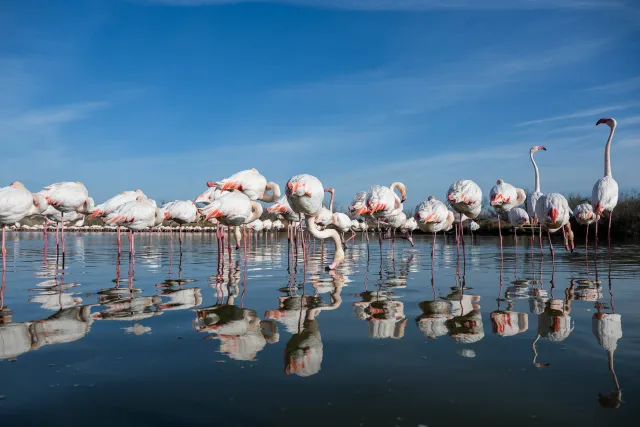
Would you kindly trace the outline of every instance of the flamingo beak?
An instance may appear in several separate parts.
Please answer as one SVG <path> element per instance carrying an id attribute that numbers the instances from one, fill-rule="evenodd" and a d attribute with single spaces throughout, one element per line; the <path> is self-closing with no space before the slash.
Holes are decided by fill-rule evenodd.
<path id="1" fill-rule="evenodd" d="M 450 201 L 454 201 L 455 199 L 455 197 L 453 193 L 450 193 L 447 195 L 447 199 Z"/>
<path id="2" fill-rule="evenodd" d="M 210 187 L 215 187 L 217 186 L 215 182 L 211 181 L 208 181 L 206 185 L 208 186 L 206 187 L 212 188 Z"/>
<path id="3" fill-rule="evenodd" d="M 538 150 L 546 151 L 547 150 L 546 147 L 542 146 L 538 146 L 538 148 L 537 146 Z"/>
<path id="4" fill-rule="evenodd" d="M 401 202 L 405 202 L 407 197 L 406 192 L 402 192 L 401 197 L 402 195 Z"/>
<path id="5" fill-rule="evenodd" d="M 549 215 L 552 221 L 552 222 L 556 222 L 558 216 L 558 212 L 556 208 L 552 208 L 549 212 Z"/>
<path id="6" fill-rule="evenodd" d="M 369 211 L 365 206 L 360 207 L 362 208 L 357 209 L 354 213 L 356 215 L 365 215 L 370 212 Z"/>
<path id="7" fill-rule="evenodd" d="M 596 126 L 600 125 L 601 124 L 608 124 L 606 123 L 610 120 L 607 118 L 602 118 L 597 121 Z"/>
<path id="8" fill-rule="evenodd" d="M 171 219 L 171 215 L 170 213 L 165 211 L 164 214 L 164 218 L 167 220 Z"/>
<path id="9" fill-rule="evenodd" d="M 425 220 L 425 222 L 434 222 L 435 217 L 435 213 L 431 213 Z"/>

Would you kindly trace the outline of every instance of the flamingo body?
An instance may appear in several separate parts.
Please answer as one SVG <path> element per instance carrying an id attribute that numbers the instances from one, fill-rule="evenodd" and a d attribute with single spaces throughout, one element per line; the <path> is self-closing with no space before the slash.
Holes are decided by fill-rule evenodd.
<path id="1" fill-rule="evenodd" d="M 179 200 L 177 201 L 169 202 L 162 207 L 164 211 L 164 218 L 175 222 L 181 225 L 189 223 L 193 223 L 197 221 L 198 212 L 194 202 L 190 200 L 183 201 Z"/>
<path id="2" fill-rule="evenodd" d="M 85 186 L 79 182 L 61 182 L 52 184 L 46 187 L 40 192 L 46 199 L 49 204 L 64 213 L 69 213 L 75 211 L 83 205 L 88 200 L 88 192 Z"/>
<path id="3" fill-rule="evenodd" d="M 482 192 L 479 186 L 474 181 L 468 180 L 458 180 L 451 185 L 447 193 L 447 199 L 451 204 L 452 208 L 457 212 L 465 216 L 470 219 L 474 219 L 478 217 L 482 208 L 481 204 L 482 200 Z"/>
<path id="4" fill-rule="evenodd" d="M 453 223 L 453 212 L 449 211 L 444 203 L 430 196 L 427 201 L 423 201 L 416 207 L 414 217 L 418 226 L 423 232 L 430 232 L 435 233 L 444 229 Z"/>
<path id="5" fill-rule="evenodd" d="M 558 230 L 568 223 L 572 212 L 565 197 L 558 193 L 550 193 L 542 196 L 538 201 L 536 208 L 537 217 L 541 224 L 550 232 L 554 232 Z"/>

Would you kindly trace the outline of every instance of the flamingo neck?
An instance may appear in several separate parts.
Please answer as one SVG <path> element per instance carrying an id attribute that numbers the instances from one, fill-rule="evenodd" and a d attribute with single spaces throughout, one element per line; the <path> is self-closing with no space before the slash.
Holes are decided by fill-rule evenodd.
<path id="1" fill-rule="evenodd" d="M 531 151 L 530 154 L 530 158 L 534 168 L 534 176 L 535 174 L 534 187 L 535 187 L 534 191 L 538 193 L 540 192 L 540 185 L 539 170 L 533 156 L 533 151 Z"/>
<path id="2" fill-rule="evenodd" d="M 323 239 L 330 238 L 334 241 L 335 249 L 334 257 L 332 265 L 335 269 L 335 266 L 344 260 L 344 253 L 341 239 L 339 233 L 335 230 L 330 228 L 326 228 L 322 231 L 318 230 L 317 226 L 315 223 L 315 216 L 309 216 L 305 216 L 306 225 L 308 230 L 314 238 Z"/>
<path id="3" fill-rule="evenodd" d="M 259 199 L 265 202 L 270 203 L 276 202 L 279 198 L 281 194 L 279 185 L 273 182 L 270 182 L 266 185 L 264 194 Z M 272 194 L 267 194 L 268 191 Z"/>
<path id="4" fill-rule="evenodd" d="M 261 204 L 257 202 L 253 201 L 251 201 L 252 213 L 249 218 L 248 217 L 247 223 L 251 223 L 256 220 L 260 218 L 263 212 L 263 208 Z"/>
<path id="5" fill-rule="evenodd" d="M 611 170 L 610 153 L 610 148 L 612 140 L 613 135 L 616 127 L 612 127 L 605 147 L 604 166 L 604 175 L 608 177 L 612 176 Z"/>

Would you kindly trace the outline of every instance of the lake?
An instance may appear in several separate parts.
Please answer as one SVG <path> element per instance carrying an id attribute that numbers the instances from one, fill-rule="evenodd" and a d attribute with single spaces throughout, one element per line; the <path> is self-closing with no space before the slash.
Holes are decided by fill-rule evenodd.
<path id="1" fill-rule="evenodd" d="M 559 426 L 634 426 L 640 400 L 640 316 L 639 304 L 640 246 L 635 242 L 614 243 L 610 262 L 605 239 L 601 239 L 598 263 L 594 263 L 592 246 L 586 258 L 582 236 L 576 235 L 577 250 L 572 254 L 562 249 L 560 236 L 555 237 L 556 256 L 553 265 L 548 250 L 541 257 L 537 243 L 531 252 L 529 237 L 520 237 L 517 256 L 512 236 L 505 237 L 502 263 L 497 237 L 466 237 L 465 258 L 457 255 L 455 236 L 438 236 L 432 265 L 430 236 L 413 236 L 416 244 L 412 249 L 406 241 L 384 241 L 381 252 L 376 237 L 367 244 L 359 234 L 346 251 L 345 262 L 332 274 L 323 269 L 332 259 L 332 243 L 311 241 L 306 264 L 292 252 L 285 237 L 261 237 L 246 248 L 219 256 L 214 234 L 185 234 L 182 245 L 163 234 L 137 235 L 135 264 L 129 261 L 126 243 L 119 261 L 114 234 L 67 234 L 64 261 L 52 238 L 45 248 L 40 233 L 8 233 L 7 273 L 3 275 L 0 320 L 0 416 L 5 426 L 75 423 L 103 426 L 231 425 L 236 426 L 450 426 L 504 424 Z"/>

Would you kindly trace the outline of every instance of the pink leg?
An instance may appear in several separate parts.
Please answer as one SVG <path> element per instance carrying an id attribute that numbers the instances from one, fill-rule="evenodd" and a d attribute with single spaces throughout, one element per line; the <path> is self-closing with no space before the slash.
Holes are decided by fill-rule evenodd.
<path id="1" fill-rule="evenodd" d="M 609 217 L 608 236 L 608 244 L 609 256 L 611 256 L 611 227 L 612 221 L 613 211 L 611 211 Z"/>
<path id="2" fill-rule="evenodd" d="M 135 256 L 135 238 L 133 230 L 131 230 L 131 252 L 133 256 L 134 258 Z"/>
<path id="3" fill-rule="evenodd" d="M 6 269 L 6 255 L 7 253 L 5 243 L 5 238 L 6 228 L 4 224 L 2 227 L 2 249 L 1 249 L 3 260 L 3 271 L 7 270 Z"/>
<path id="4" fill-rule="evenodd" d="M 436 233 L 434 233 L 433 234 L 432 252 L 432 254 L 431 252 L 432 258 L 432 263 L 433 265 L 433 261 L 435 254 L 436 236 Z"/>
<path id="5" fill-rule="evenodd" d="M 589 274 L 588 257 L 588 240 L 589 228 L 589 224 L 587 224 L 586 232 L 585 245 L 585 256 L 586 264 L 587 274 Z"/>
<path id="6" fill-rule="evenodd" d="M 180 244 L 182 243 L 182 239 L 183 225 L 179 225 L 179 240 Z"/>
<path id="7" fill-rule="evenodd" d="M 566 234 L 565 228 L 563 225 L 562 229 L 563 237 L 564 242 L 565 250 L 569 250 L 568 242 Z"/>
<path id="8" fill-rule="evenodd" d="M 61 227 L 61 232 L 62 250 L 63 255 L 65 252 L 65 248 L 64 229 L 64 216 L 62 213 L 61 215 L 62 222 Z"/>
<path id="9" fill-rule="evenodd" d="M 547 230 L 549 245 L 550 245 L 550 249 L 552 257 L 552 263 L 554 263 L 555 259 L 554 249 L 552 243 L 550 235 L 550 232 Z"/>
<path id="10" fill-rule="evenodd" d="M 59 246 L 59 223 L 56 222 L 56 246 Z"/>
<path id="11" fill-rule="evenodd" d="M 172 241 L 173 235 L 173 230 L 171 222 L 169 225 L 170 233 L 170 241 Z"/>
<path id="12" fill-rule="evenodd" d="M 516 257 L 517 259 L 518 253 L 518 244 L 517 233 L 517 229 L 518 228 L 514 227 L 514 237 L 515 241 Z"/>
<path id="13" fill-rule="evenodd" d="M 501 222 L 499 214 L 498 216 L 499 234 L 500 245 L 501 259 L 503 258 L 503 240 L 501 232 Z"/>
<path id="14" fill-rule="evenodd" d="M 595 246 L 594 255 L 594 259 L 597 259 L 598 241 L 598 220 L 596 220 L 595 223 Z"/>
<path id="15" fill-rule="evenodd" d="M 345 244 L 349 242 L 351 240 L 355 238 L 356 234 L 353 230 L 352 232 L 352 236 L 350 236 L 350 237 L 345 243 Z"/>
<path id="16" fill-rule="evenodd" d="M 121 230 L 119 224 L 117 227 L 117 240 L 118 254 L 122 253 L 121 252 Z"/>

